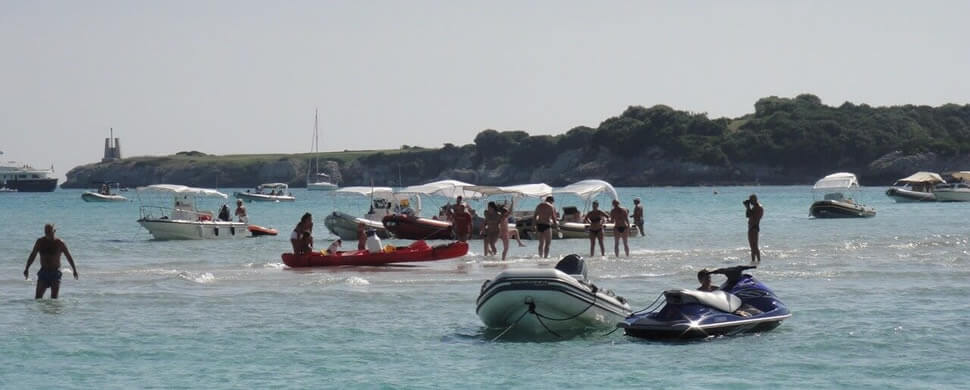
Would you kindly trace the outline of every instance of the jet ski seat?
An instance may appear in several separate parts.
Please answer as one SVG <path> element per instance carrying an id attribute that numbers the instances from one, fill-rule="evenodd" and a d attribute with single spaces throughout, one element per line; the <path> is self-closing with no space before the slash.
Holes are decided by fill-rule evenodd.
<path id="1" fill-rule="evenodd" d="M 666 301 L 670 304 L 686 304 L 695 303 L 705 305 L 728 313 L 732 313 L 740 308 L 742 304 L 741 299 L 733 294 L 720 290 L 709 292 L 694 290 L 678 289 L 680 290 L 668 290 L 664 292 Z"/>
<path id="2" fill-rule="evenodd" d="M 587 281 L 587 268 L 582 257 L 576 254 L 568 255 L 558 262 L 554 268 L 573 277 L 580 281 Z"/>

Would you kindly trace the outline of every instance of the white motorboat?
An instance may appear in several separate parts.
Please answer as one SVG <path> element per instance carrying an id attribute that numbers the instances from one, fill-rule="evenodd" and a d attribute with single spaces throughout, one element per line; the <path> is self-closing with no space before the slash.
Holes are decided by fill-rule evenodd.
<path id="1" fill-rule="evenodd" d="M 890 189 L 886 190 L 886 195 L 892 198 L 898 203 L 911 202 L 936 201 L 936 197 L 934 191 L 934 185 L 945 182 L 940 175 L 930 172 L 921 171 L 907 177 L 897 180 Z"/>
<path id="2" fill-rule="evenodd" d="M 97 191 L 85 191 L 81 196 L 82 199 L 87 202 L 125 202 L 129 200 L 127 198 L 119 194 L 120 190 L 120 183 L 108 182 L 110 183 L 102 183 Z"/>
<path id="3" fill-rule="evenodd" d="M 828 175 L 817 181 L 813 187 L 813 194 L 823 193 L 823 199 L 814 202 L 810 207 L 810 216 L 817 218 L 839 218 L 870 217 L 875 216 L 876 210 L 857 202 L 845 194 L 851 191 L 858 194 L 860 187 L 857 177 L 853 173 L 840 172 Z"/>
<path id="4" fill-rule="evenodd" d="M 160 194 L 169 195 L 174 198 L 174 206 L 166 207 L 142 204 L 140 208 L 140 217 L 137 222 L 151 233 L 156 240 L 206 239 L 227 239 L 250 236 L 249 225 L 243 222 L 236 222 L 229 220 L 218 220 L 210 211 L 201 211 L 196 208 L 197 201 L 206 198 L 215 198 L 228 199 L 227 195 L 215 190 L 189 187 L 180 185 L 160 184 L 136 188 L 142 201 L 142 194 Z"/>
<path id="5" fill-rule="evenodd" d="M 355 187 L 343 187 L 335 191 L 334 195 L 342 195 L 368 197 L 370 202 L 370 207 L 367 214 L 362 217 L 356 217 L 346 213 L 338 211 L 333 212 L 325 218 L 324 223 L 330 232 L 344 240 L 357 240 L 357 224 L 364 224 L 366 229 L 375 231 L 380 238 L 390 238 L 391 234 L 381 222 L 385 216 L 391 215 L 405 211 L 402 207 L 410 208 L 410 197 L 406 194 L 395 194 L 390 187 Z M 415 197 L 417 208 L 406 211 L 415 215 L 420 214 L 420 198 Z"/>
<path id="6" fill-rule="evenodd" d="M 10 188 L 8 188 L 4 186 L 0 186 L 0 193 L 14 193 L 18 192 L 18 190 Z"/>
<path id="7" fill-rule="evenodd" d="M 550 333 L 557 336 L 572 335 L 595 329 L 610 329 L 632 313 L 625 299 L 608 290 L 599 288 L 588 280 L 584 259 L 577 255 L 569 255 L 562 259 L 554 269 L 512 269 L 504 271 L 491 280 L 484 282 L 477 300 L 476 313 L 488 328 L 503 329 L 503 333 L 511 331 L 521 335 L 536 336 Z"/>
<path id="8" fill-rule="evenodd" d="M 319 142 L 318 119 L 318 113 L 315 109 L 313 143 L 313 148 L 314 160 L 312 166 L 314 174 L 309 173 L 312 167 L 308 166 L 306 182 L 306 190 L 327 191 L 337 190 L 338 186 L 337 184 L 331 182 L 330 176 L 319 171 Z"/>
<path id="9" fill-rule="evenodd" d="M 12 161 L 4 162 L 0 160 L 0 188 L 22 192 L 51 192 L 56 189 L 58 179 L 54 175 L 53 168 L 49 169 L 38 169 L 34 168 L 29 165 Z M 6 192 L 14 192 L 12 191 L 3 191 Z"/>
<path id="10" fill-rule="evenodd" d="M 575 207 L 563 207 L 563 213 L 559 223 L 559 227 L 552 237 L 565 239 L 576 238 L 589 238 L 589 224 L 583 222 L 582 216 L 591 209 L 592 202 L 599 194 L 606 193 L 613 200 L 620 199 L 614 187 L 606 181 L 592 179 L 577 182 L 553 191 L 554 194 L 567 194 L 576 196 L 583 200 L 584 208 L 581 212 Z M 611 237 L 615 231 L 613 223 L 604 223 L 604 236 Z M 638 233 L 636 227 L 632 222 L 632 213 L 630 214 L 629 237 L 636 237 Z M 608 213 L 612 206 L 606 204 L 602 209 Z"/>
<path id="11" fill-rule="evenodd" d="M 271 202 L 281 202 L 285 201 L 290 202 L 295 200 L 295 198 L 288 190 L 288 185 L 284 183 L 265 183 L 256 187 L 254 192 L 247 191 L 245 192 L 235 192 L 234 195 L 237 199 L 241 199 L 250 202 L 256 201 Z"/>
<path id="12" fill-rule="evenodd" d="M 965 202 L 970 201 L 970 185 L 966 184 L 970 181 L 970 171 L 961 171 L 948 174 L 957 181 L 956 182 L 937 184 L 934 189 L 937 200 L 943 202 Z"/>

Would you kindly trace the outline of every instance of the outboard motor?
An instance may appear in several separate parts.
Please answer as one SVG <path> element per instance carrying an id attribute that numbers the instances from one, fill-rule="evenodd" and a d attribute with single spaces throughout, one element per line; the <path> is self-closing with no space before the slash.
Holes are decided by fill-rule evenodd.
<path id="1" fill-rule="evenodd" d="M 584 259 L 579 255 L 575 254 L 571 254 L 566 256 L 558 262 L 554 269 L 556 269 L 583 281 L 587 281 L 587 268 Z"/>

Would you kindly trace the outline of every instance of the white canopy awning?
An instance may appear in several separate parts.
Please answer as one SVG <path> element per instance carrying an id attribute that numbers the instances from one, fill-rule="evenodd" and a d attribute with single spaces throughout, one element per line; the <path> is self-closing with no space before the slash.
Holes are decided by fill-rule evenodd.
<path id="1" fill-rule="evenodd" d="M 397 192 L 404 193 L 418 194 L 425 195 L 434 195 L 452 198 L 459 196 L 466 198 L 480 198 L 483 194 L 465 189 L 475 185 L 455 180 L 443 180 L 415 186 L 409 186 Z"/>
<path id="2" fill-rule="evenodd" d="M 206 197 L 220 197 L 224 199 L 228 198 L 227 195 L 216 190 L 211 189 L 197 188 L 180 185 L 164 184 L 158 184 L 135 188 L 137 192 L 157 192 L 177 194 L 186 195 L 184 194 Z"/>
<path id="3" fill-rule="evenodd" d="M 817 181 L 813 187 L 813 190 L 833 190 L 859 188 L 859 183 L 855 174 L 844 172 L 839 172 L 828 175 Z"/>
<path id="4" fill-rule="evenodd" d="M 527 184 L 508 186 L 475 186 L 465 187 L 465 191 L 473 191 L 481 194 L 485 196 L 498 195 L 508 195 L 540 198 L 552 194 L 552 188 L 544 183 Z"/>
<path id="5" fill-rule="evenodd" d="M 911 183 L 945 183 L 941 176 L 935 173 L 929 172 L 921 171 L 905 178 L 899 179 L 898 182 Z"/>
<path id="6" fill-rule="evenodd" d="M 619 198 L 617 193 L 613 186 L 606 181 L 591 179 L 593 180 L 583 180 L 555 190 L 552 193 L 567 193 L 576 195 L 585 201 L 588 201 L 604 191 L 608 192 L 611 197 L 615 200 Z"/>

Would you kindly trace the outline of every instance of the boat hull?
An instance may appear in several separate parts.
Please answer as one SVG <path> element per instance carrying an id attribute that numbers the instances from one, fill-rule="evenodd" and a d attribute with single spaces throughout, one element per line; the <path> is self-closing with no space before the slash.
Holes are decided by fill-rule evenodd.
<path id="1" fill-rule="evenodd" d="M 291 196 L 283 195 L 272 195 L 252 193 L 240 192 L 235 192 L 234 197 L 250 202 L 256 201 L 265 202 L 290 202 L 295 201 L 295 197 Z"/>
<path id="2" fill-rule="evenodd" d="M 875 209 L 858 204 L 831 200 L 830 200 L 821 200 L 813 203 L 810 208 L 810 215 L 816 218 L 861 218 L 872 217 L 876 215 Z"/>
<path id="3" fill-rule="evenodd" d="M 424 218 L 414 218 L 396 214 L 385 216 L 382 221 L 383 226 L 396 238 L 412 240 L 449 240 L 454 238 L 451 222 L 435 220 Z"/>
<path id="4" fill-rule="evenodd" d="M 756 318 L 748 318 L 726 314 L 722 316 L 724 322 L 699 325 L 693 324 L 689 321 L 662 321 L 651 318 L 643 318 L 638 320 L 635 325 L 629 325 L 621 322 L 619 327 L 624 328 L 625 334 L 635 337 L 658 340 L 705 338 L 711 336 L 726 336 L 752 332 L 758 332 L 771 330 L 781 325 L 782 321 L 791 317 L 790 313 L 760 316 Z"/>
<path id="5" fill-rule="evenodd" d="M 287 266 L 296 268 L 305 267 L 340 266 L 344 265 L 363 266 L 376 266 L 394 263 L 419 262 L 442 260 L 464 256 L 468 250 L 468 243 L 458 242 L 430 247 L 423 241 L 418 241 L 406 247 L 398 247 L 391 252 L 372 253 L 366 250 L 346 251 L 333 254 L 324 254 L 320 252 L 315 252 L 300 254 L 285 253 L 281 256 L 283 261 Z"/>
<path id="6" fill-rule="evenodd" d="M 82 193 L 81 197 L 84 201 L 89 202 L 126 202 L 128 199 L 123 196 L 115 194 L 107 195 L 101 194 L 94 192 L 89 191 Z"/>
<path id="7" fill-rule="evenodd" d="M 892 187 L 886 191 L 886 195 L 893 199 L 898 203 L 919 202 L 936 201 L 935 193 L 908 190 L 903 188 Z"/>
<path id="8" fill-rule="evenodd" d="M 335 211 L 324 219 L 325 225 L 331 233 L 339 237 L 343 240 L 357 240 L 357 227 L 358 223 L 364 223 L 366 228 L 375 230 L 379 238 L 386 239 L 391 237 L 391 233 L 387 230 L 381 222 L 374 221 L 363 218 L 356 217 L 339 211 Z"/>
<path id="9" fill-rule="evenodd" d="M 935 193 L 937 201 L 946 202 L 966 202 L 970 201 L 970 191 L 966 190 L 960 190 L 938 189 Z"/>
<path id="10" fill-rule="evenodd" d="M 595 289 L 589 284 L 579 282 L 576 278 L 554 269 L 520 269 L 502 272 L 494 280 L 486 282 L 476 302 L 476 313 L 487 328 L 504 329 L 523 335 L 535 335 L 546 334 L 550 331 L 558 333 L 580 333 L 587 330 L 612 328 L 631 313 L 627 303 L 607 290 Z"/>
<path id="11" fill-rule="evenodd" d="M 20 180 L 13 179 L 5 181 L 4 187 L 17 190 L 19 192 L 53 192 L 56 188 L 58 179 L 54 178 L 48 179 Z"/>
<path id="12" fill-rule="evenodd" d="M 209 239 L 232 239 L 250 236 L 247 223 L 239 222 L 213 221 L 196 221 L 161 219 L 148 219 L 144 218 L 137 221 L 157 240 L 186 240 Z"/>
<path id="13" fill-rule="evenodd" d="M 306 190 L 319 191 L 332 191 L 338 189 L 338 187 L 336 184 L 325 182 L 318 182 L 316 183 L 307 183 Z"/>

